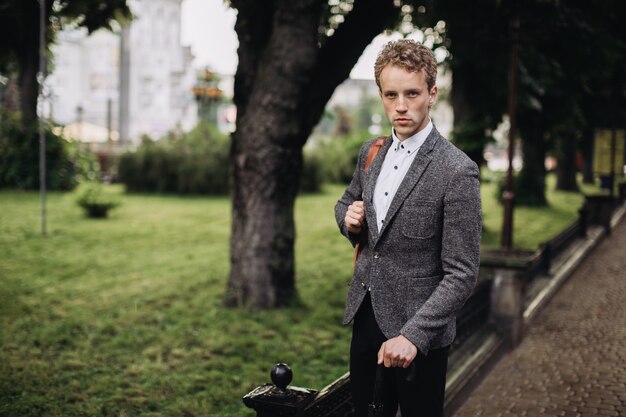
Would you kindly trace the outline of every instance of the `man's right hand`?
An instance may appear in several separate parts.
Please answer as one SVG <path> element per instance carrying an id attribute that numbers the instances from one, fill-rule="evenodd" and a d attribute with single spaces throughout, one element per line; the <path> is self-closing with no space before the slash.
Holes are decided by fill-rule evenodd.
<path id="1" fill-rule="evenodd" d="M 359 234 L 361 231 L 363 223 L 365 219 L 365 214 L 364 205 L 363 201 L 355 201 L 350 205 L 349 205 L 344 219 L 344 223 L 346 227 L 347 231 L 353 234 Z"/>

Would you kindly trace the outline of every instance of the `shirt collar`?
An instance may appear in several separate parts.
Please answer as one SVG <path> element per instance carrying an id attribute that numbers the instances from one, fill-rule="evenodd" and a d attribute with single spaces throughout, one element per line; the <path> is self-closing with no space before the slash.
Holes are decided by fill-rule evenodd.
<path id="1" fill-rule="evenodd" d="M 410 137 L 404 140 L 405 141 L 400 141 L 396 135 L 395 131 L 396 130 L 392 129 L 392 134 L 393 142 L 391 148 L 395 151 L 403 151 L 404 153 L 411 154 L 415 153 L 421 146 L 425 141 L 428 136 L 431 132 L 433 128 L 432 120 L 429 119 L 427 126 Z"/>

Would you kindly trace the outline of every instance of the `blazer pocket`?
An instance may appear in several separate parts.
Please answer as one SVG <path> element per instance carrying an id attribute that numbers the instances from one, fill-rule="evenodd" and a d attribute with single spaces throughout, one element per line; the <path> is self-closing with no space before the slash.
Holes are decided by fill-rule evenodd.
<path id="1" fill-rule="evenodd" d="M 412 277 L 409 281 L 409 285 L 416 288 L 425 287 L 430 287 L 437 286 L 441 281 L 443 277 L 442 275 L 433 275 L 435 276 L 419 277 Z"/>
<path id="2" fill-rule="evenodd" d="M 427 239 L 433 237 L 436 231 L 436 202 L 423 201 L 404 208 L 404 211 L 401 226 L 403 236 L 413 239 Z"/>
<path id="3" fill-rule="evenodd" d="M 404 294 L 405 302 L 404 312 L 406 321 L 413 317 L 429 298 L 438 286 L 441 280 L 441 275 L 426 277 L 415 277 L 409 282 Z"/>

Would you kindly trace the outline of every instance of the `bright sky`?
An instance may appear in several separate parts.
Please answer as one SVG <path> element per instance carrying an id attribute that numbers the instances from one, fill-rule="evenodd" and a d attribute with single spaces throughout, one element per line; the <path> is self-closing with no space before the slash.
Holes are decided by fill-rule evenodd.
<path id="1" fill-rule="evenodd" d="M 224 74 L 235 74 L 238 59 L 236 51 L 238 44 L 237 36 L 234 30 L 234 26 L 236 19 L 236 11 L 226 6 L 222 0 L 182 0 L 182 21 L 181 38 L 183 45 L 190 45 L 196 58 L 195 66 L 199 68 L 207 66 L 212 70 Z M 373 65 L 377 54 L 383 44 L 392 38 L 397 38 L 401 36 L 389 36 L 379 35 L 367 48 L 351 72 L 351 78 L 373 79 Z"/>
<path id="2" fill-rule="evenodd" d="M 234 74 L 238 62 L 236 50 L 238 45 L 238 40 L 234 28 L 236 17 L 236 11 L 226 6 L 222 0 L 183 0 L 182 4 L 181 41 L 183 45 L 190 45 L 195 58 L 195 66 L 201 68 L 207 66 L 212 70 L 224 74 Z"/>

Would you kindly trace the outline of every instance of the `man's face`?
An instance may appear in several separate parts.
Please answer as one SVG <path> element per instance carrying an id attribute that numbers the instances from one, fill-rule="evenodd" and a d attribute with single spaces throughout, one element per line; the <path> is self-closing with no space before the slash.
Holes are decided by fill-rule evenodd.
<path id="1" fill-rule="evenodd" d="M 429 91 L 427 84 L 424 69 L 417 72 L 410 72 L 400 67 L 393 65 L 387 65 L 381 72 L 380 76 L 381 96 L 386 114 L 395 131 L 397 137 L 401 140 L 405 140 L 427 126 L 429 119 L 428 113 L 437 95 L 437 87 L 433 86 Z"/>

